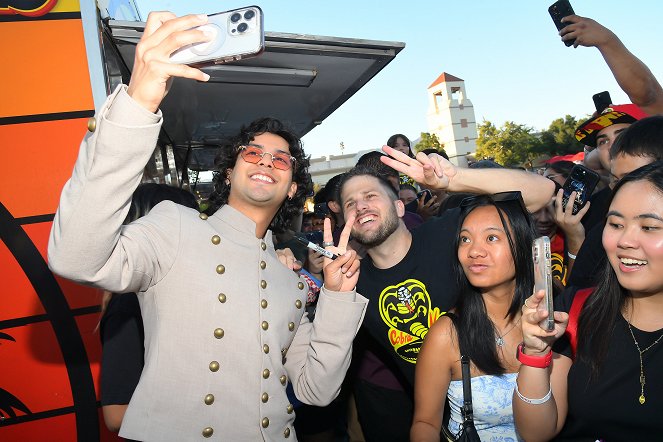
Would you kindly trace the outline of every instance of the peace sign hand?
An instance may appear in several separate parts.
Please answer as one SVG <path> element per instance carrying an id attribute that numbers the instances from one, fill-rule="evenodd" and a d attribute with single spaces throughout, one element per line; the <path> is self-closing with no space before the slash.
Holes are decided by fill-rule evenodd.
<path id="1" fill-rule="evenodd" d="M 380 158 L 383 163 L 410 177 L 425 187 L 432 189 L 445 189 L 449 187 L 450 180 L 456 175 L 457 170 L 455 166 L 443 157 L 437 154 L 431 154 L 427 156 L 423 153 L 417 153 L 416 158 L 412 158 L 407 155 L 388 146 L 383 146 L 382 149 L 388 156 L 384 156 Z"/>
<path id="2" fill-rule="evenodd" d="M 324 280 L 324 287 L 329 290 L 334 291 L 353 291 L 358 281 L 360 261 L 355 251 L 347 249 L 350 233 L 355 220 L 355 216 L 350 214 L 340 236 L 339 243 L 336 247 L 333 244 L 333 238 L 331 230 L 331 222 L 327 217 L 324 221 L 323 244 L 325 248 L 338 256 L 334 260 L 325 257 L 323 266 Z"/>

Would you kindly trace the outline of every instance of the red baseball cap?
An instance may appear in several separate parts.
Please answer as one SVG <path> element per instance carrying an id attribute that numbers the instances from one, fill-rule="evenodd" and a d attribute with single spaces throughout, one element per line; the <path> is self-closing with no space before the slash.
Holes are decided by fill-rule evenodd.
<path id="1" fill-rule="evenodd" d="M 591 118 L 583 123 L 576 129 L 575 138 L 580 142 L 588 146 L 597 147 L 597 134 L 603 129 L 615 124 L 630 124 L 648 116 L 647 114 L 634 104 L 624 104 L 622 105 L 612 105 L 603 110 L 601 114 Z"/>

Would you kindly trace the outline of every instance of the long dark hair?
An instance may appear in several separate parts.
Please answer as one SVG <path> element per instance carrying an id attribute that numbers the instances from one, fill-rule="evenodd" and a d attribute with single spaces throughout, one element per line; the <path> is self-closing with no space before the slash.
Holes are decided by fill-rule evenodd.
<path id="1" fill-rule="evenodd" d="M 577 338 L 577 359 L 591 367 L 591 378 L 596 378 L 607 354 L 617 320 L 626 302 L 631 296 L 629 292 L 621 286 L 614 270 L 606 258 L 596 289 L 586 300 L 578 320 Z M 615 196 L 626 183 L 640 181 L 647 181 L 657 190 L 663 194 L 663 161 L 656 161 L 635 170 L 626 175 L 617 183 L 612 192 L 611 203 Z"/>
<path id="2" fill-rule="evenodd" d="M 408 155 L 413 158 L 415 157 L 414 152 L 413 152 L 409 138 L 402 134 L 395 134 L 391 136 L 390 136 L 387 142 L 387 146 L 394 148 L 396 142 L 398 138 L 400 138 L 404 140 L 409 149 L 409 151 Z"/>
<path id="3" fill-rule="evenodd" d="M 220 146 L 220 151 L 215 160 L 216 172 L 214 178 L 214 190 L 210 196 L 211 206 L 209 212 L 212 213 L 227 203 L 231 185 L 226 184 L 226 174 L 228 170 L 233 168 L 238 158 L 238 152 L 239 146 L 248 144 L 258 135 L 265 133 L 275 134 L 283 138 L 289 145 L 290 155 L 296 159 L 292 171 L 292 179 L 297 185 L 297 189 L 293 197 L 285 200 L 275 215 L 270 225 L 270 229 L 275 233 L 282 233 L 288 228 L 292 218 L 303 210 L 304 203 L 307 197 L 313 195 L 313 184 L 308 170 L 310 158 L 305 155 L 300 139 L 281 122 L 276 119 L 267 117 L 256 120 L 248 126 L 243 126 L 239 134 L 229 139 Z"/>
<path id="4" fill-rule="evenodd" d="M 132 195 L 132 199 L 128 213 L 123 224 L 128 224 L 133 221 L 146 215 L 154 206 L 163 201 L 171 201 L 184 206 L 198 210 L 198 204 L 195 197 L 190 191 L 165 184 L 147 182 L 139 185 Z"/>
<path id="5" fill-rule="evenodd" d="M 475 208 L 486 206 L 494 206 L 497 210 L 507 237 L 515 269 L 515 293 L 507 314 L 510 321 L 515 318 L 526 298 L 532 294 L 534 283 L 534 275 L 532 259 L 532 243 L 535 237 L 534 225 L 529 213 L 524 207 L 521 200 L 494 201 L 490 195 L 472 197 L 461 204 L 461 211 L 455 243 L 455 250 L 458 250 L 460 242 L 460 232 L 464 221 Z M 505 369 L 500 362 L 495 343 L 496 328 L 488 315 L 484 301 L 480 291 L 471 285 L 461 266 L 460 261 L 456 257 L 454 269 L 460 288 L 460 295 L 456 306 L 457 320 L 457 337 L 461 346 L 478 369 L 487 374 L 498 375 L 505 373 Z"/>

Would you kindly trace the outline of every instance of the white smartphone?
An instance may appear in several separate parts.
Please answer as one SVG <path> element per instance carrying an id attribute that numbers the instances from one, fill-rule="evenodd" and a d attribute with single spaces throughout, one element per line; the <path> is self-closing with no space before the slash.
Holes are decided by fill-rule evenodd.
<path id="1" fill-rule="evenodd" d="M 210 14 L 208 23 L 197 28 L 213 33 L 214 37 L 211 41 L 184 46 L 171 54 L 170 59 L 171 63 L 185 64 L 197 67 L 201 67 L 233 61 L 258 55 L 264 50 L 264 39 L 263 16 L 262 10 L 257 6 L 249 6 L 228 11 Z"/>
<path id="2" fill-rule="evenodd" d="M 548 317 L 539 324 L 544 330 L 552 331 L 555 325 L 554 318 L 553 293 L 551 266 L 551 251 L 550 240 L 546 235 L 535 239 L 532 248 L 532 254 L 533 258 L 535 283 L 534 286 L 534 294 L 541 290 L 545 291 L 544 301 L 539 304 L 538 310 L 548 310 Z"/>

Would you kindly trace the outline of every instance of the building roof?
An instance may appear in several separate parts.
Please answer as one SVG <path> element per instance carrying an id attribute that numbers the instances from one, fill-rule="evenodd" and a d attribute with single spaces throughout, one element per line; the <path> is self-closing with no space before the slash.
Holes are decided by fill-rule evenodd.
<path id="1" fill-rule="evenodd" d="M 452 82 L 460 82 L 465 81 L 459 78 L 445 72 L 444 72 L 427 88 L 429 89 L 441 83 Z"/>

